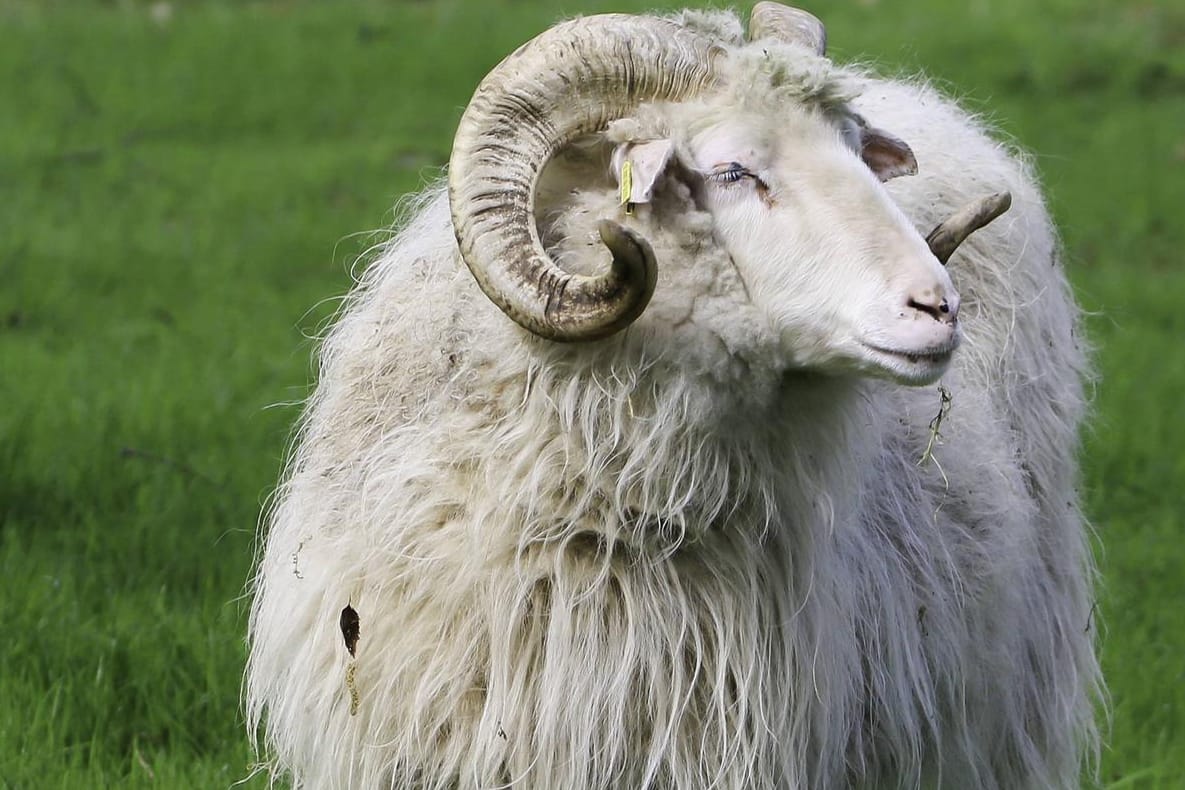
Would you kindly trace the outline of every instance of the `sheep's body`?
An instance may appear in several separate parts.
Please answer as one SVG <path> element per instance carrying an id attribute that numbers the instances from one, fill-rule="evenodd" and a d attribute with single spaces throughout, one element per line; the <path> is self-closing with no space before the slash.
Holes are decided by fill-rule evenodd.
<path id="1" fill-rule="evenodd" d="M 858 110 L 911 142 L 923 174 L 887 185 L 912 222 L 925 231 L 951 208 L 1003 185 L 1015 196 L 1013 212 L 969 241 L 950 264 L 964 304 L 966 340 L 940 385 L 952 396 L 931 453 L 932 422 L 942 407 L 938 386 L 910 389 L 879 380 L 786 371 L 725 254 L 711 254 L 711 219 L 686 199 L 675 217 L 647 228 L 662 269 L 653 305 L 623 336 L 579 350 L 530 338 L 484 298 L 458 256 L 442 189 L 430 189 L 353 293 L 322 348 L 320 381 L 307 410 L 290 470 L 271 513 L 252 614 L 247 709 L 279 766 L 303 787 L 786 788 L 929 786 L 1007 788 L 1075 786 L 1082 757 L 1093 741 L 1092 692 L 1098 681 L 1089 625 L 1091 563 L 1073 486 L 1085 359 L 1074 337 L 1077 319 L 1040 195 L 1024 165 L 926 87 L 862 79 Z M 597 186 L 568 199 L 548 216 L 556 258 L 578 270 L 593 219 L 619 211 L 609 190 Z M 360 615 L 353 714 L 338 613 L 348 602 Z"/>

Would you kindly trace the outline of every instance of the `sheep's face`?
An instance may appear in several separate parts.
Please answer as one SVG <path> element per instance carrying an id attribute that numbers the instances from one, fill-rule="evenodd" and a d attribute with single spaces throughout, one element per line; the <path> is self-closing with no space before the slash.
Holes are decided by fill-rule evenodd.
<path id="1" fill-rule="evenodd" d="M 785 352 L 796 367 L 834 372 L 856 371 L 917 385 L 933 382 L 944 372 L 961 337 L 956 317 L 959 299 L 947 273 L 916 230 L 888 196 L 878 180 L 908 171 L 899 163 L 871 158 L 867 144 L 861 159 L 861 128 L 854 121 L 836 122 L 797 108 L 772 119 L 738 117 L 710 125 L 692 136 L 686 153 L 692 168 L 702 176 L 700 200 L 714 218 L 716 236 L 737 267 L 752 302 L 763 311 L 779 333 Z"/>
<path id="2" fill-rule="evenodd" d="M 783 370 L 785 356 L 800 368 L 884 375 L 912 385 L 932 381 L 943 372 L 958 341 L 957 296 L 940 264 L 965 237 L 1008 207 L 1007 193 L 990 195 L 952 215 L 923 240 L 879 186 L 879 181 L 916 171 L 908 145 L 866 124 L 848 105 L 861 88 L 861 79 L 822 58 L 825 36 L 821 23 L 805 12 L 761 2 L 751 18 L 749 43 L 736 25 L 704 24 L 704 18 L 672 20 L 606 15 L 560 24 L 523 46 L 482 81 L 460 123 L 449 168 L 450 203 L 459 252 L 485 294 L 519 326 L 549 341 L 583 343 L 611 337 L 655 308 L 646 324 L 656 328 L 706 327 L 733 358 L 747 364 L 735 330 L 758 326 L 767 339 L 770 325 L 781 344 L 769 369 Z M 561 150 L 600 132 L 612 147 L 617 189 L 606 195 L 591 231 L 577 216 L 590 211 L 605 171 L 603 160 L 595 178 L 566 182 L 580 207 L 566 212 L 563 195 L 548 187 L 564 180 L 547 176 Z M 709 327 L 695 307 L 742 291 L 745 305 L 765 313 Z M 598 246 L 602 261 L 590 271 L 580 246 Z M 698 199 L 680 223 L 677 208 L 690 190 Z M 629 219 L 630 207 L 650 203 L 654 209 Z M 691 275 L 682 288 L 671 278 L 681 272 Z M 671 311 L 691 297 L 683 318 Z M 707 291 L 693 287 L 707 275 Z M 731 288 L 738 273 L 746 283 Z M 608 202 L 618 195 L 623 209 Z"/>

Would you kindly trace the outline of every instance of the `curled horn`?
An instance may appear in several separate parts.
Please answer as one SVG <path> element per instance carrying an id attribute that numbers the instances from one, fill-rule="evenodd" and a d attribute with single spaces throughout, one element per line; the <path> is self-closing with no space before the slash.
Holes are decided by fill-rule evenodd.
<path id="1" fill-rule="evenodd" d="M 573 275 L 558 267 L 542 246 L 535 223 L 534 202 L 538 177 L 549 159 L 566 143 L 629 113 L 643 100 L 681 100 L 716 82 L 714 59 L 721 49 L 706 37 L 663 20 L 608 14 L 577 19 L 556 26 L 520 47 L 493 69 L 480 84 L 459 122 L 449 168 L 449 192 L 453 224 L 462 257 L 485 294 L 510 318 L 538 336 L 557 341 L 586 341 L 608 336 L 630 324 L 642 313 L 653 293 L 657 269 L 650 245 L 635 232 L 606 219 L 599 227 L 601 238 L 613 256 L 607 272 L 592 276 Z"/>
<path id="2" fill-rule="evenodd" d="M 1011 194 L 1006 191 L 987 196 L 971 203 L 935 227 L 926 238 L 926 242 L 939 262 L 945 265 L 957 247 L 971 234 L 990 223 L 1006 211 L 1011 205 Z"/>
<path id="3" fill-rule="evenodd" d="M 821 56 L 826 53 L 826 31 L 821 21 L 806 11 L 776 3 L 777 2 L 758 2 L 751 11 L 749 26 L 749 39 L 755 41 L 762 38 L 770 38 L 803 46 Z"/>

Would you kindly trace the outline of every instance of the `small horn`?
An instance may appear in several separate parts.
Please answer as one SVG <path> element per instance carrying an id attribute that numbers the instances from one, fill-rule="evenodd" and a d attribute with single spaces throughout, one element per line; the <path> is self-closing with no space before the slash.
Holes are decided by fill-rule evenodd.
<path id="1" fill-rule="evenodd" d="M 939 262 L 945 265 L 958 246 L 971 234 L 990 223 L 1006 211 L 1011 205 L 1011 194 L 1006 191 L 987 196 L 971 203 L 935 227 L 926 238 L 926 242 Z"/>
<path id="2" fill-rule="evenodd" d="M 749 39 L 755 41 L 762 38 L 770 38 L 806 47 L 821 56 L 826 54 L 826 31 L 821 21 L 808 12 L 773 2 L 758 2 L 751 11 L 749 27 Z"/>

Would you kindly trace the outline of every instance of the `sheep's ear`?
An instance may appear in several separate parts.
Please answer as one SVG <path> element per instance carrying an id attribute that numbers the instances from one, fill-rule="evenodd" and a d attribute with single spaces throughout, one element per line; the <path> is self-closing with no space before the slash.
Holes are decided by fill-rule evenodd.
<path id="1" fill-rule="evenodd" d="M 918 169 L 917 161 L 911 149 L 905 142 L 893 135 L 869 125 L 860 118 L 860 156 L 865 163 L 882 182 L 900 176 L 917 174 Z"/>
<path id="2" fill-rule="evenodd" d="M 667 139 L 642 142 L 627 142 L 619 144 L 614 151 L 612 162 L 613 173 L 621 193 L 623 203 L 633 204 L 650 202 L 655 184 L 669 163 L 673 153 L 673 143 Z"/>

